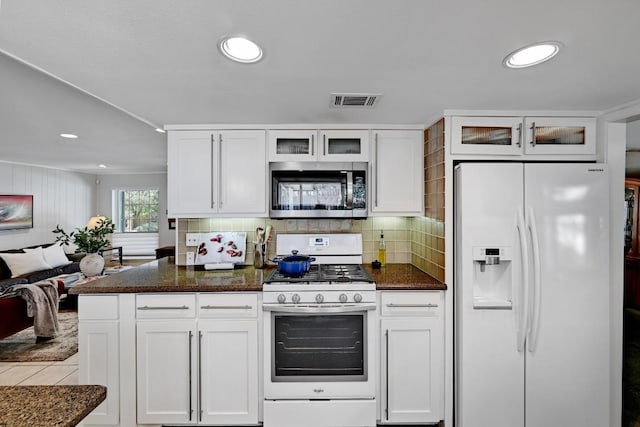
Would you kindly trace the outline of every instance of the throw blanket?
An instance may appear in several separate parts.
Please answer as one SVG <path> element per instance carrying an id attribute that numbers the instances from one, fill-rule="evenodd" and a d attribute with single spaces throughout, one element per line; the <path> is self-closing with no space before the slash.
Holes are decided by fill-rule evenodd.
<path id="1" fill-rule="evenodd" d="M 34 332 L 37 337 L 56 337 L 59 333 L 59 324 L 57 315 L 59 299 L 58 288 L 58 283 L 56 279 L 47 279 L 42 281 L 31 284 L 18 284 L 10 287 L 0 296 L 5 297 L 10 297 L 19 296 L 25 300 L 27 304 L 27 315 L 34 318 Z"/>

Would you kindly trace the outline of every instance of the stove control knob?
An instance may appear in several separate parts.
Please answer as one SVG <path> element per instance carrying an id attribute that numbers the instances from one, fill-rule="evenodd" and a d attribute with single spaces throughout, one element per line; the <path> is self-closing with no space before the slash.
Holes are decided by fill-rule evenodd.
<path id="1" fill-rule="evenodd" d="M 353 298 L 356 303 L 361 303 L 362 301 L 362 295 L 358 293 L 354 294 Z"/>
<path id="2" fill-rule="evenodd" d="M 279 294 L 277 298 L 278 303 L 282 303 L 281 304 L 285 303 L 286 299 L 286 296 L 283 294 Z"/>
<path id="3" fill-rule="evenodd" d="M 321 294 L 317 294 L 315 298 L 316 302 L 320 304 L 321 303 L 324 301 L 324 296 Z"/>
<path id="4" fill-rule="evenodd" d="M 346 303 L 348 299 L 347 295 L 343 293 L 339 295 L 339 301 L 342 303 Z"/>
<path id="5" fill-rule="evenodd" d="M 298 304 L 300 302 L 301 298 L 299 294 L 293 294 L 292 297 L 292 301 L 294 304 Z"/>

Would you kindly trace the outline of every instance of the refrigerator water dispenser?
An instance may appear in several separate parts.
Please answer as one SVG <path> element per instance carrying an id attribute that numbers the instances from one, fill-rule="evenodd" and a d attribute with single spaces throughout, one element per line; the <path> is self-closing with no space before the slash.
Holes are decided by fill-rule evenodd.
<path id="1" fill-rule="evenodd" d="M 473 247 L 473 260 L 474 264 L 473 287 L 473 305 L 474 309 L 512 309 L 512 247 L 499 246 L 485 247 Z"/>

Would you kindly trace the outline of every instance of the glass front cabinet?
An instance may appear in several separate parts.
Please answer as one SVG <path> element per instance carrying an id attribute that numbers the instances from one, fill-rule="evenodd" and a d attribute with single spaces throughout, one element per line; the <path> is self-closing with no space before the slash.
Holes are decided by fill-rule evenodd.
<path id="1" fill-rule="evenodd" d="M 369 130 L 269 130 L 269 161 L 306 161 L 365 162 L 369 161 Z"/>
<path id="2" fill-rule="evenodd" d="M 596 149 L 596 118 L 564 117 L 452 117 L 451 121 L 452 131 L 452 154 L 477 154 L 500 155 L 595 155 Z"/>

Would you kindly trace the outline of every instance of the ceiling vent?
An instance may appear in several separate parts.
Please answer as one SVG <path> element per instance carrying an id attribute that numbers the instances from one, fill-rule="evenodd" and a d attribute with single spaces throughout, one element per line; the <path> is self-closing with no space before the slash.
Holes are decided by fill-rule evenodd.
<path id="1" fill-rule="evenodd" d="M 380 94 L 352 94 L 354 93 L 347 94 L 331 93 L 330 107 L 338 107 L 336 108 L 349 107 L 372 108 L 377 105 L 378 101 L 382 95 Z"/>

